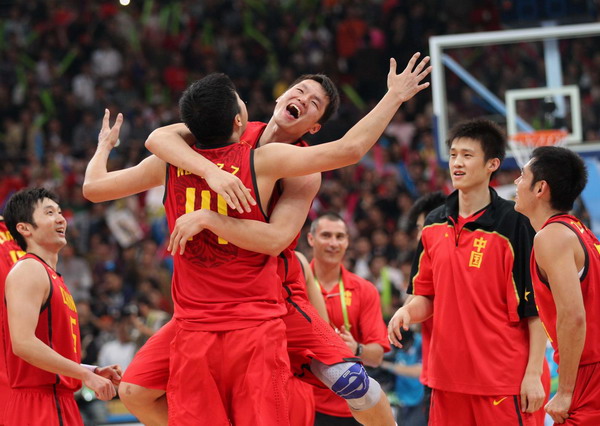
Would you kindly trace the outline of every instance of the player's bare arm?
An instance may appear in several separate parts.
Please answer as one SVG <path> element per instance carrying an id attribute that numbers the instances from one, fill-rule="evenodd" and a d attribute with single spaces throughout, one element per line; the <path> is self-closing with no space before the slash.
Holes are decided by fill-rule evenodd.
<path id="1" fill-rule="evenodd" d="M 99 202 L 117 199 L 142 192 L 154 187 L 162 185 L 165 181 L 166 167 L 165 163 L 156 156 L 151 156 L 145 159 L 137 165 L 126 169 L 108 172 L 107 168 L 108 158 L 118 139 L 120 129 L 123 119 L 122 114 L 118 114 L 114 125 L 111 127 L 109 122 L 110 116 L 108 108 L 103 117 L 102 128 L 98 138 L 98 145 L 95 153 L 87 166 L 83 186 L 83 195 L 92 202 Z"/>
<path id="2" fill-rule="evenodd" d="M 239 178 L 230 173 L 221 170 L 217 165 L 206 159 L 200 154 L 190 148 L 196 141 L 193 135 L 183 123 L 178 123 L 156 129 L 150 134 L 145 143 L 146 148 L 163 160 L 168 163 L 205 178 L 211 189 L 222 196 L 230 207 L 242 213 L 251 211 L 251 206 L 256 204 L 248 189 L 242 184 Z"/>
<path id="3" fill-rule="evenodd" d="M 295 255 L 301 263 L 305 280 L 305 287 L 308 298 L 310 302 L 317 311 L 319 315 L 325 322 L 330 323 L 325 302 L 319 286 L 315 281 L 313 272 L 306 257 L 300 251 L 295 251 Z"/>
<path id="4" fill-rule="evenodd" d="M 412 299 L 402 307 L 398 309 L 391 319 L 388 325 L 388 338 L 391 343 L 398 348 L 402 348 L 402 334 L 401 329 L 408 331 L 410 324 L 423 322 L 433 315 L 433 301 L 430 297 L 417 295 L 413 295 Z"/>
<path id="5" fill-rule="evenodd" d="M 255 166 L 261 191 L 263 185 L 272 186 L 272 182 L 280 178 L 296 176 L 330 170 L 350 165 L 359 161 L 377 141 L 402 103 L 410 99 L 419 92 L 428 87 L 429 83 L 422 83 L 423 79 L 431 72 L 431 67 L 426 67 L 430 57 L 425 57 L 417 66 L 416 63 L 419 57 L 418 52 L 411 59 L 402 73 L 396 74 L 396 63 L 394 59 L 390 59 L 390 69 L 388 75 L 388 91 L 375 107 L 339 140 L 321 145 L 302 148 L 285 144 L 274 143 L 265 145 L 257 149 L 255 153 Z"/>
<path id="6" fill-rule="evenodd" d="M 560 358 L 559 368 L 560 372 L 558 389 L 556 394 L 548 403 L 545 408 L 556 423 L 563 423 L 568 417 L 568 411 L 571 405 L 579 364 L 585 341 L 586 333 L 586 315 L 579 281 L 578 272 L 583 265 L 583 250 L 577 237 L 574 233 L 564 226 L 559 224 L 551 224 L 539 231 L 534 240 L 534 246 L 536 261 L 542 273 L 548 280 L 556 306 L 557 316 L 556 328 Z"/>
<path id="7" fill-rule="evenodd" d="M 17 264 L 7 276 L 5 292 L 10 335 L 14 354 L 31 364 L 46 371 L 82 380 L 84 384 L 96 392 L 97 397 L 103 400 L 111 400 L 116 393 L 111 381 L 62 356 L 38 339 L 35 334 L 41 308 L 49 296 L 50 287 L 48 274 L 45 269 L 37 260 L 27 259 Z"/>
<path id="8" fill-rule="evenodd" d="M 199 210 L 179 216 L 171 233 L 168 249 L 172 254 L 184 252 L 187 241 L 192 237 L 204 229 L 208 229 L 224 239 L 241 248 L 252 251 L 276 256 L 289 246 L 304 224 L 312 201 L 316 195 L 320 186 L 321 179 L 320 173 L 296 178 L 287 179 L 283 180 L 283 192 L 277 203 L 268 223 L 251 220 L 237 219 L 206 210 Z"/>
<path id="9" fill-rule="evenodd" d="M 520 393 L 521 399 L 521 409 L 523 412 L 532 413 L 541 408 L 545 399 L 545 393 L 541 379 L 545 357 L 545 353 L 547 338 L 539 317 L 531 317 L 527 319 L 529 332 L 529 354 L 527 367 L 521 385 Z"/>

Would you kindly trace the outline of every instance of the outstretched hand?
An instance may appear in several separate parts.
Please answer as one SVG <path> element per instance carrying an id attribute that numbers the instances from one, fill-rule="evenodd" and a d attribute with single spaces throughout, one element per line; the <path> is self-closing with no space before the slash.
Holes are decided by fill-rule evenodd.
<path id="1" fill-rule="evenodd" d="M 430 82 L 421 83 L 423 79 L 431 73 L 432 66 L 425 68 L 430 59 L 429 56 L 423 58 L 415 68 L 415 65 L 421 54 L 417 52 L 412 56 L 405 69 L 399 74 L 396 73 L 397 65 L 395 58 L 390 58 L 390 68 L 387 79 L 388 91 L 395 93 L 403 103 L 410 99 L 419 92 L 430 86 Z"/>
<path id="2" fill-rule="evenodd" d="M 107 108 L 105 111 L 102 122 L 102 127 L 98 137 L 98 146 L 107 148 L 108 150 L 112 150 L 117 144 L 119 140 L 119 135 L 121 126 L 123 122 L 123 115 L 119 113 L 112 128 L 110 126 L 110 112 Z"/>

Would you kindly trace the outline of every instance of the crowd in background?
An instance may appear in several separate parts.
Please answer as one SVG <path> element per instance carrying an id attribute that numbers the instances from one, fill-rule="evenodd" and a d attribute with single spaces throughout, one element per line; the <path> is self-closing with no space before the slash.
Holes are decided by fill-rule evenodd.
<path id="1" fill-rule="evenodd" d="M 45 186 L 59 194 L 63 211 L 69 222 L 69 247 L 64 249 L 58 267 L 78 304 L 85 363 L 126 365 L 138 347 L 169 318 L 172 311 L 170 296 L 171 257 L 165 252 L 167 234 L 160 189 L 113 203 L 93 204 L 83 198 L 81 188 L 85 167 L 95 149 L 104 107 L 125 114 L 119 145 L 110 157 L 110 169 L 132 166 L 148 155 L 143 143 L 152 129 L 178 121 L 178 97 L 189 83 L 213 71 L 225 72 L 233 79 L 242 98 L 247 101 L 250 120 L 269 121 L 277 97 L 301 74 L 319 72 L 329 75 L 339 87 L 343 97 L 340 112 L 309 140 L 313 144 L 341 137 L 384 93 L 389 56 L 404 65 L 415 51 L 427 53 L 429 36 L 501 29 L 496 2 L 465 1 L 451 7 L 440 1 L 372 0 L 368 1 L 316 0 L 295 1 L 279 0 L 133 1 L 126 8 L 115 1 L 55 1 L 2 2 L 0 35 L 0 212 L 9 194 L 25 186 Z M 452 191 L 446 168 L 438 163 L 432 125 L 431 93 L 426 90 L 401 107 L 376 147 L 357 165 L 324 174 L 321 190 L 312 208 L 311 216 L 326 210 L 340 213 L 350 226 L 352 239 L 346 261 L 351 270 L 375 283 L 384 294 L 384 315 L 390 315 L 402 301 L 416 240 L 406 215 L 416 197 L 432 191 Z M 517 83 L 526 88 L 544 78 L 540 49 L 521 43 L 498 53 L 486 48 L 456 50 L 482 82 L 499 95 Z M 580 85 L 587 139 L 600 139 L 600 53 L 587 38 L 561 46 L 573 53 L 565 67 L 566 83 Z M 477 95 L 451 76 L 447 79 L 451 121 L 489 114 Z M 511 183 L 516 172 L 504 171 L 496 176 L 496 184 Z M 311 256 L 303 237 L 298 247 Z M 516 57 L 529 58 L 525 68 Z"/>

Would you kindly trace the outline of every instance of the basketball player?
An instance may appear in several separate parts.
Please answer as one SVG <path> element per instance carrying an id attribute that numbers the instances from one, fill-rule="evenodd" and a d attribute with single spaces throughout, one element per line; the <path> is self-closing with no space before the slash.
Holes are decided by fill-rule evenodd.
<path id="1" fill-rule="evenodd" d="M 428 368 L 428 384 L 433 389 L 430 413 L 430 425 L 462 424 L 536 425 L 533 413 L 541 407 L 545 397 L 541 380 L 546 339 L 536 310 L 532 292 L 528 263 L 533 237 L 533 230 L 525 217 L 513 211 L 513 203 L 500 198 L 489 185 L 492 174 L 498 169 L 505 155 L 506 140 L 497 125 L 485 120 L 474 120 L 459 124 L 452 131 L 447 143 L 450 151 L 449 167 L 455 192 L 448 196 L 445 205 L 437 208 L 427 217 L 413 265 L 408 292 L 415 294 L 410 302 L 398 310 L 389 324 L 388 335 L 393 344 L 400 346 L 401 328 L 407 329 L 410 323 L 423 321 L 433 315 L 433 325 Z"/>
<path id="2" fill-rule="evenodd" d="M 530 160 L 523 168 L 521 176 L 516 180 L 517 194 L 515 209 L 528 217 L 536 232 L 531 259 L 531 273 L 540 316 L 555 351 L 555 359 L 559 367 L 559 381 L 557 392 L 545 408 L 556 424 L 577 425 L 595 425 L 600 423 L 600 243 L 593 233 L 575 217 L 568 214 L 587 181 L 587 173 L 584 162 L 577 154 L 566 148 L 545 146 L 534 149 Z"/>
<path id="3" fill-rule="evenodd" d="M 420 73 L 423 68 L 424 67 L 420 67 L 420 69 L 418 69 L 418 71 L 416 75 L 418 75 Z M 414 60 L 412 65 L 413 67 L 414 65 Z M 422 87 L 419 88 L 419 89 L 420 90 Z M 258 161 L 255 162 L 258 163 Z M 307 148 L 310 149 L 312 148 Z M 90 170 L 89 168 L 88 171 Z M 422 84 L 421 86 L 423 86 Z M 426 87 L 425 85 L 424 87 Z M 137 184 L 137 181 L 136 182 Z"/>
<path id="4" fill-rule="evenodd" d="M 99 399 L 109 400 L 116 395 L 114 386 L 120 382 L 121 370 L 115 365 L 103 368 L 81 365 L 80 339 L 77 314 L 74 302 L 64 282 L 55 269 L 60 249 L 66 244 L 66 223 L 54 194 L 42 188 L 21 190 L 10 198 L 5 209 L 5 219 L 8 228 L 20 247 L 27 252 L 13 267 L 6 278 L 5 292 L 6 310 L 3 320 L 3 328 L 10 332 L 4 335 L 5 356 L 12 393 L 5 412 L 5 425 L 39 424 L 50 425 L 83 425 L 73 393 L 80 388 L 82 383 L 94 391 Z"/>

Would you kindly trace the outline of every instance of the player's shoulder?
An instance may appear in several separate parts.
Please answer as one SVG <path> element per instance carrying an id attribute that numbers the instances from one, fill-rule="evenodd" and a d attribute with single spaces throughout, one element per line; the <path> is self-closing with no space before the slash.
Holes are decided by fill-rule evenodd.
<path id="1" fill-rule="evenodd" d="M 32 257 L 26 257 L 16 262 L 9 272 L 6 279 L 6 283 L 13 282 L 18 284 L 16 285 L 22 285 L 25 283 L 33 283 L 41 281 L 46 282 L 48 278 L 48 273 L 46 268 L 42 262 Z"/>

